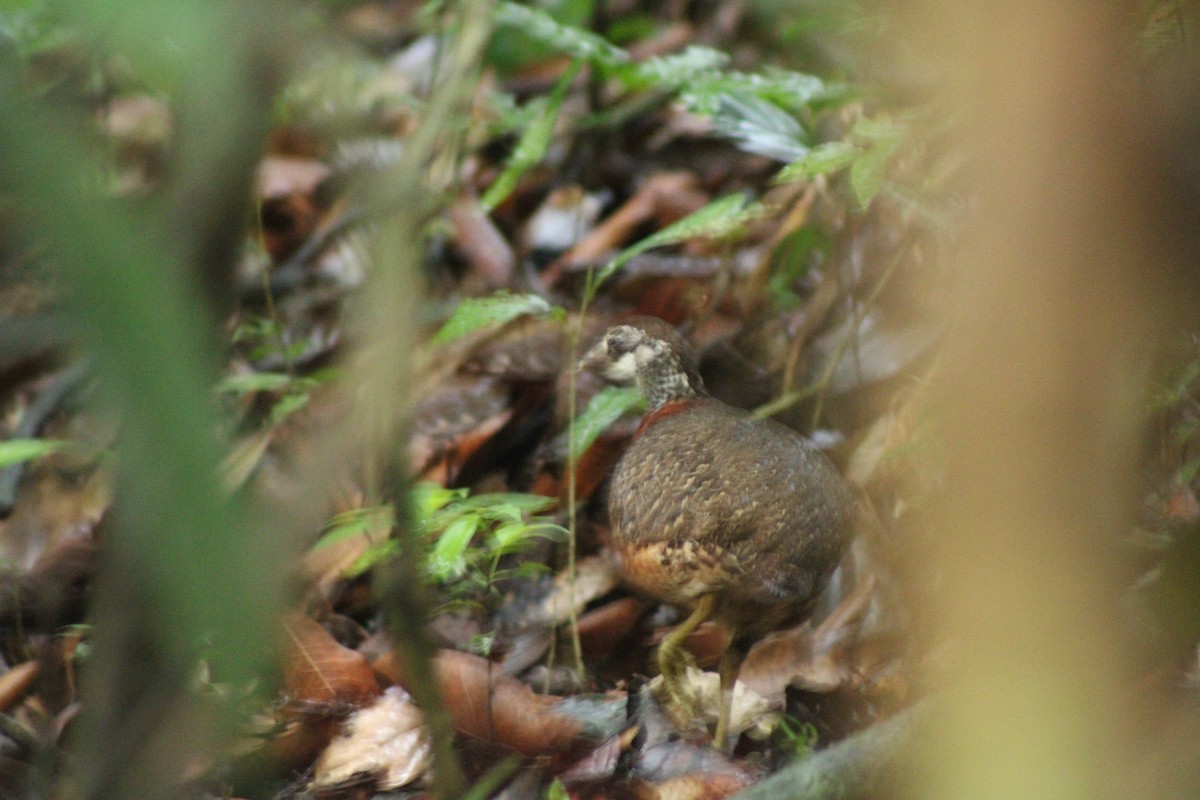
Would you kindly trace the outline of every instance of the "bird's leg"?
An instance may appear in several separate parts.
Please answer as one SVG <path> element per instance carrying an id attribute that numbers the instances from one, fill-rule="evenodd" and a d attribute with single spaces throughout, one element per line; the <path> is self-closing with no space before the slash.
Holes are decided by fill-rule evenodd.
<path id="1" fill-rule="evenodd" d="M 727 743 L 734 692 L 739 671 L 747 652 L 746 648 L 734 638 L 723 655 L 719 665 L 720 689 L 720 701 L 718 719 L 713 739 L 713 746 L 719 750 L 724 751 Z"/>
<path id="2" fill-rule="evenodd" d="M 691 711 L 690 706 L 694 705 L 693 699 L 684 689 L 687 667 L 695 663 L 692 657 L 683 647 L 684 641 L 705 621 L 710 617 L 714 609 L 716 598 L 712 593 L 701 597 L 692 613 L 679 625 L 666 635 L 660 644 L 657 653 L 657 661 L 663 680 L 661 693 L 662 699 L 672 713 Z M 684 719 L 689 715 L 683 713 Z"/>

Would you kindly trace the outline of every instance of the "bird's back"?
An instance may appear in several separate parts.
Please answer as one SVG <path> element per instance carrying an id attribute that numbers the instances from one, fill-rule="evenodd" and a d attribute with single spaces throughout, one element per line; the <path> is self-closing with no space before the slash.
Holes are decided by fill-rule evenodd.
<path id="1" fill-rule="evenodd" d="M 853 524 L 854 500 L 844 480 L 823 453 L 793 430 L 708 398 L 694 398 L 666 406 L 650 415 L 618 464 L 611 485 L 609 502 L 614 541 L 629 581 L 649 593 L 683 605 L 708 592 L 720 592 L 726 605 L 766 610 L 803 606 L 813 600 L 839 559 Z"/>

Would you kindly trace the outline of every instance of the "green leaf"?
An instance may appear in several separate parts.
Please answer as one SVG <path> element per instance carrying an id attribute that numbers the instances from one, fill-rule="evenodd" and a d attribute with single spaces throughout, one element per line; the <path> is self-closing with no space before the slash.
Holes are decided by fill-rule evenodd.
<path id="1" fill-rule="evenodd" d="M 715 200 L 697 211 L 631 246 L 614 257 L 597 275 L 591 287 L 593 291 L 632 258 L 653 248 L 673 244 L 701 236 L 714 239 L 723 238 L 741 230 L 747 222 L 765 213 L 765 209 L 758 203 L 747 204 L 745 195 L 735 194 Z"/>
<path id="2" fill-rule="evenodd" d="M 412 510 L 418 521 L 422 524 L 430 519 L 433 514 L 453 502 L 462 500 L 467 496 L 468 490 L 464 488 L 449 489 L 435 483 L 426 481 L 417 484 L 409 491 L 409 499 Z"/>
<path id="3" fill-rule="evenodd" d="M 485 211 L 490 211 L 502 202 L 513 190 L 522 176 L 541 161 L 548 150 L 561 106 L 569 87 L 585 62 L 577 59 L 561 76 L 549 98 L 543 105 L 539 114 L 525 132 L 514 149 L 504 169 L 479 202 Z"/>
<path id="4" fill-rule="evenodd" d="M 769 69 L 761 73 L 748 73 L 736 71 L 724 72 L 715 71 L 698 75 L 683 87 L 680 100 L 694 113 L 709 116 L 716 114 L 722 95 L 753 96 L 791 112 L 799 112 L 818 104 L 841 98 L 851 92 L 847 87 L 836 84 L 827 84 L 816 76 L 779 69 Z"/>
<path id="5" fill-rule="evenodd" d="M 270 416 L 272 424 L 277 425 L 281 423 L 292 414 L 306 406 L 311 398 L 307 392 L 292 392 L 284 395 L 271 407 Z"/>
<path id="6" fill-rule="evenodd" d="M 478 514 L 466 514 L 452 521 L 441 534 L 430 556 L 429 563 L 430 572 L 438 579 L 443 580 L 460 576 L 465 572 L 466 564 L 463 556 L 480 525 L 481 519 Z"/>
<path id="7" fill-rule="evenodd" d="M 586 61 L 608 70 L 614 69 L 630 60 L 628 53 L 610 43 L 601 36 L 578 27 L 564 24 L 556 20 L 547 12 L 510 2 L 501 2 L 496 6 L 495 19 L 498 28 L 508 27 L 516 29 L 519 33 L 559 52 L 565 53 L 578 60 Z"/>
<path id="8" fill-rule="evenodd" d="M 251 372 L 226 376 L 216 386 L 217 392 L 242 395 L 263 391 L 276 391 L 289 387 L 294 380 L 292 376 L 285 373 Z"/>
<path id="9" fill-rule="evenodd" d="M 804 140 L 804 132 L 796 119 L 773 103 L 748 93 L 722 93 L 717 98 L 715 111 L 712 116 L 714 131 L 731 140 L 742 150 L 782 161 L 793 161 L 806 156 L 810 148 Z"/>
<path id="10" fill-rule="evenodd" d="M 344 574 L 347 578 L 352 578 L 362 574 L 377 565 L 388 561 L 400 553 L 400 542 L 395 539 L 388 539 L 383 541 L 369 545 L 359 558 L 347 568 Z"/>
<path id="11" fill-rule="evenodd" d="M 855 160 L 851 168 L 850 179 L 852 189 L 860 208 L 866 208 L 878 193 L 882 187 L 892 152 L 882 147 L 877 147 L 867 151 Z"/>
<path id="12" fill-rule="evenodd" d="M 702 75 L 714 74 L 728 63 L 730 56 L 718 50 L 693 44 L 680 53 L 650 58 L 642 62 L 630 65 L 619 71 L 618 75 L 630 88 L 675 91 L 687 85 Z"/>
<path id="13" fill-rule="evenodd" d="M 466 299 L 459 303 L 453 314 L 433 338 L 433 343 L 442 343 L 452 341 L 478 330 L 499 325 L 525 314 L 546 314 L 552 311 L 551 305 L 544 299 L 536 295 L 516 295 L 505 292 L 499 292 L 487 297 Z"/>
<path id="14" fill-rule="evenodd" d="M 394 508 L 390 505 L 381 505 L 351 510 L 337 514 L 327 522 L 325 531 L 313 546 L 314 550 L 326 547 L 335 543 L 366 534 L 370 530 L 394 526 Z"/>
<path id="15" fill-rule="evenodd" d="M 463 505 L 468 508 L 481 509 L 499 505 L 513 506 L 526 513 L 535 513 L 547 509 L 555 503 L 554 499 L 535 494 L 517 493 L 489 493 L 476 495 L 463 501 Z"/>
<path id="16" fill-rule="evenodd" d="M 824 143 L 813 148 L 804 156 L 784 167 L 776 177 L 774 182 L 781 183 L 810 179 L 820 175 L 833 173 L 851 164 L 862 151 L 858 146 L 848 142 L 837 141 Z"/>
<path id="17" fill-rule="evenodd" d="M 6 468 L 15 464 L 34 460 L 68 447 L 70 443 L 62 440 L 32 439 L 12 439 L 0 443 L 0 469 Z"/>
<path id="18" fill-rule="evenodd" d="M 635 408 L 643 401 L 638 389 L 610 386 L 605 388 L 592 397 L 584 411 L 576 418 L 570 448 L 570 458 L 574 461 L 587 450 L 600 434 L 625 413 Z"/>
<path id="19" fill-rule="evenodd" d="M 545 800 L 569 800 L 569 794 L 564 785 L 558 778 L 555 778 L 546 789 L 543 796 Z"/>
<path id="20" fill-rule="evenodd" d="M 866 151 L 856 158 L 851 167 L 850 181 L 853 192 L 860 207 L 865 208 L 874 198 L 882 187 L 889 162 L 903 139 L 907 126 L 886 116 L 875 119 L 862 118 L 857 122 L 853 131 L 854 137 L 868 145 Z"/>

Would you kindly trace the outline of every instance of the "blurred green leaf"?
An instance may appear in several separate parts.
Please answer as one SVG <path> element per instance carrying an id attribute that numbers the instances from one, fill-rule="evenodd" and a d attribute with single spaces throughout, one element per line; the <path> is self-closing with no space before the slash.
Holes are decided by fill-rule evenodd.
<path id="1" fill-rule="evenodd" d="M 437 579 L 444 580 L 462 575 L 466 569 L 464 554 L 479 528 L 481 523 L 480 514 L 464 514 L 450 523 L 440 535 L 430 557 L 428 566 L 429 570 Z"/>
<path id="2" fill-rule="evenodd" d="M 345 571 L 345 577 L 352 578 L 362 574 L 377 565 L 384 563 L 400 554 L 400 541 L 394 538 L 389 539 L 369 545 L 365 551 Z"/>
<path id="3" fill-rule="evenodd" d="M 452 502 L 461 500 L 467 496 L 468 490 L 464 488 L 450 489 L 431 482 L 420 482 L 410 490 L 409 498 L 413 512 L 422 526 L 430 520 L 434 513 L 444 508 Z"/>
<path id="4" fill-rule="evenodd" d="M 723 52 L 712 48 L 692 45 L 679 53 L 653 57 L 639 63 L 626 66 L 619 71 L 619 77 L 630 87 L 674 91 L 687 85 L 702 75 L 715 73 L 729 62 L 729 56 Z"/>
<path id="5" fill-rule="evenodd" d="M 484 509 L 494 506 L 502 505 L 516 508 L 525 513 L 536 513 L 547 509 L 555 503 L 555 499 L 532 494 L 512 493 L 488 493 L 476 495 L 462 501 L 462 505 L 467 508 L 478 509 Z"/>
<path id="6" fill-rule="evenodd" d="M 12 439 L 0 443 L 0 470 L 16 464 L 34 460 L 68 447 L 71 443 L 61 440 L 35 439 Z"/>
<path id="7" fill-rule="evenodd" d="M 810 179 L 820 175 L 833 173 L 851 164 L 861 152 L 860 148 L 850 142 L 837 141 L 824 143 L 813 148 L 806 154 L 784 167 L 774 180 L 779 183 Z"/>
<path id="8" fill-rule="evenodd" d="M 549 147 L 562 103 L 570 86 L 584 63 L 577 59 L 561 76 L 549 98 L 543 103 L 539 114 L 526 130 L 513 151 L 504 169 L 481 199 L 480 204 L 486 211 L 490 211 L 502 202 L 513 190 L 522 176 L 544 158 Z"/>
<path id="9" fill-rule="evenodd" d="M 578 60 L 586 61 L 604 69 L 611 70 L 629 61 L 629 54 L 610 43 L 601 36 L 570 24 L 565 24 L 546 11 L 506 1 L 496 5 L 496 24 L 498 29 L 511 29 L 502 33 L 514 33 L 531 39 L 557 52 L 565 53 Z"/>
<path id="10" fill-rule="evenodd" d="M 309 403 L 310 395 L 306 392 L 289 392 L 277 400 L 272 407 L 270 413 L 271 424 L 278 425 L 287 419 L 290 415 L 303 408 Z"/>
<path id="11" fill-rule="evenodd" d="M 701 236 L 712 239 L 719 239 L 741 230 L 747 222 L 764 214 L 766 210 L 758 203 L 748 203 L 744 194 L 734 194 L 715 200 L 688 216 L 642 240 L 618 254 L 598 273 L 591 287 L 593 291 L 632 258 L 651 249 L 684 241 Z"/>
<path id="12" fill-rule="evenodd" d="M 748 93 L 723 93 L 716 97 L 716 107 L 712 115 L 713 128 L 715 132 L 731 140 L 742 150 L 782 161 L 794 161 L 808 154 L 809 148 L 802 128 L 795 118 L 773 103 Z"/>
<path id="13" fill-rule="evenodd" d="M 576 419 L 570 449 L 571 460 L 576 460 L 586 451 L 602 432 L 625 413 L 639 406 L 643 401 L 640 393 L 636 388 L 608 386 L 593 396 L 584 410 Z"/>
<path id="14" fill-rule="evenodd" d="M 364 534 L 371 530 L 394 525 L 394 508 L 390 505 L 381 505 L 351 510 L 337 514 L 328 521 L 325 531 L 314 545 L 312 549 L 319 549 L 350 538 Z"/>
<path id="15" fill-rule="evenodd" d="M 251 372 L 226 376 L 216 386 L 217 392 L 241 395 L 262 391 L 274 391 L 288 388 L 294 381 L 293 376 L 283 373 Z"/>
<path id="16" fill-rule="evenodd" d="M 486 297 L 466 299 L 459 303 L 453 314 L 433 338 L 433 343 L 442 343 L 452 341 L 478 330 L 499 325 L 525 314 L 549 314 L 552 310 L 551 304 L 537 295 L 516 295 L 505 292 L 499 292 Z"/>
<path id="17" fill-rule="evenodd" d="M 876 119 L 862 118 L 857 122 L 853 131 L 854 138 L 865 145 L 865 151 L 854 160 L 851 166 L 850 183 L 856 199 L 861 208 L 865 208 L 874 198 L 882 187 L 890 160 L 898 149 L 908 126 L 885 116 Z"/>

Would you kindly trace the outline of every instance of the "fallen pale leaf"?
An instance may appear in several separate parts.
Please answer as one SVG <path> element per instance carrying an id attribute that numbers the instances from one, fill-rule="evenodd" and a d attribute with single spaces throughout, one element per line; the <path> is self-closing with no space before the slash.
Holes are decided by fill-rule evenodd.
<path id="1" fill-rule="evenodd" d="M 334 786 L 363 773 L 376 776 L 376 788 L 382 790 L 396 789 L 414 782 L 427 774 L 431 765 L 431 748 L 423 716 L 405 692 L 397 687 L 390 687 L 374 704 L 359 711 L 347 720 L 342 734 L 327 747 L 315 766 L 311 787 L 316 789 Z"/>

